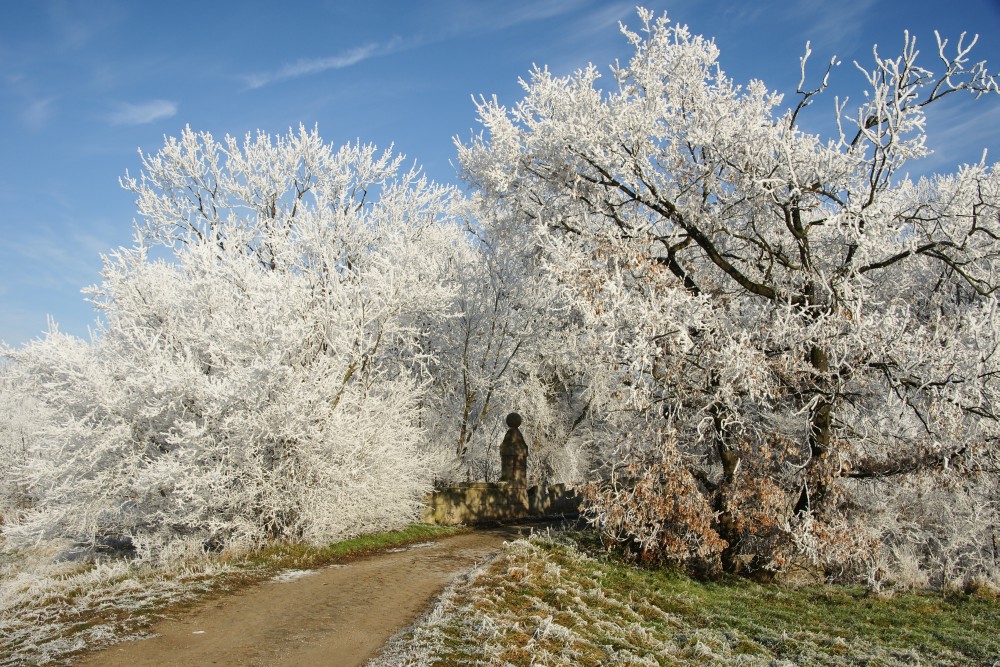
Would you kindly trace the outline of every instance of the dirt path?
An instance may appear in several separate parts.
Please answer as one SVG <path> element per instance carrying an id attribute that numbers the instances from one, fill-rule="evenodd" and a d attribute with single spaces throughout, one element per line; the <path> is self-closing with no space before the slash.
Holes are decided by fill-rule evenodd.
<path id="1" fill-rule="evenodd" d="M 435 542 L 412 545 L 344 564 L 327 567 L 284 581 L 271 581 L 205 603 L 179 618 L 160 622 L 152 628 L 155 637 L 121 644 L 82 657 L 73 664 L 111 666 L 251 665 L 340 666 L 361 665 L 375 654 L 396 631 L 410 624 L 452 579 L 499 549 L 504 541 L 517 537 L 519 528 L 512 527 L 458 535 Z"/>

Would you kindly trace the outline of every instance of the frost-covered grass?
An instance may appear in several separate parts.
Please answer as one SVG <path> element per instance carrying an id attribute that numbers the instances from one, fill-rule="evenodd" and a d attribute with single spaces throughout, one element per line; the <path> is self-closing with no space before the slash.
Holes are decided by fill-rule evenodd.
<path id="1" fill-rule="evenodd" d="M 51 546 L 30 551 L 3 554 L 0 559 L 0 665 L 51 664 L 66 663 L 68 655 L 86 648 L 95 648 L 142 635 L 151 624 L 168 610 L 216 589 L 225 576 L 235 571 L 232 565 L 215 559 L 158 569 L 121 560 L 87 561 L 58 561 L 58 550 Z"/>
<path id="2" fill-rule="evenodd" d="M 797 665 L 996 665 L 1000 659 L 1000 601 L 988 595 L 901 594 L 891 598 L 870 597 L 863 589 L 828 586 L 786 588 L 735 579 L 703 584 L 677 573 L 641 569 L 610 557 L 590 557 L 565 539 L 535 538 L 513 542 L 503 554 L 449 589 L 427 617 L 397 637 L 373 665 L 682 665 L 792 666 Z"/>
<path id="3" fill-rule="evenodd" d="M 239 557 L 209 556 L 160 568 L 123 560 L 60 560 L 59 555 L 66 550 L 54 544 L 31 551 L 0 553 L 0 666 L 47 664 L 68 664 L 74 652 L 98 648 L 147 634 L 150 626 L 159 619 L 183 613 L 184 606 L 212 594 L 261 581 L 291 568 L 314 568 L 388 548 L 453 534 L 455 529 L 414 524 L 402 530 L 360 536 L 323 547 L 282 544 Z"/>

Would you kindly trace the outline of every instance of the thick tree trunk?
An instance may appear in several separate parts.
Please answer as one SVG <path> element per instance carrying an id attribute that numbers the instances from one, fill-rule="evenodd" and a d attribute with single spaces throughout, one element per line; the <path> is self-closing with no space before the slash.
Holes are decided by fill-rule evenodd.
<path id="1" fill-rule="evenodd" d="M 732 513 L 725 507 L 725 488 L 735 483 L 735 476 L 740 461 L 738 453 L 731 447 L 726 436 L 725 414 L 721 406 L 715 405 L 711 410 L 716 440 L 716 445 L 723 469 L 723 477 L 719 492 L 715 493 L 714 510 L 717 514 L 718 518 L 715 528 L 721 538 L 725 540 L 728 545 L 720 554 L 720 558 L 723 569 L 728 572 L 738 572 L 741 564 L 737 558 L 738 537 Z"/>
<path id="2" fill-rule="evenodd" d="M 820 392 L 816 404 L 811 411 L 808 441 L 810 453 L 810 459 L 806 469 L 806 476 L 795 509 L 796 513 L 809 512 L 821 505 L 827 494 L 832 481 L 823 469 L 828 459 L 831 440 L 832 406 L 827 396 Z M 829 356 L 825 349 L 813 347 L 810 352 L 810 363 L 821 376 L 829 372 Z M 825 383 L 822 379 L 820 385 Z"/>

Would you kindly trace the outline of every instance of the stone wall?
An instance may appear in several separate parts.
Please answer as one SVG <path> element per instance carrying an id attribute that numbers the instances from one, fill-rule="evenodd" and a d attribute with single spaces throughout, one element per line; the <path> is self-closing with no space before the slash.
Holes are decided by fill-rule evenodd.
<path id="1" fill-rule="evenodd" d="M 522 518 L 553 516 L 576 516 L 580 509 L 580 497 L 576 490 L 562 484 L 541 488 L 537 486 L 527 487 L 500 482 L 496 483 L 467 483 L 436 490 L 427 496 L 422 517 L 424 523 L 450 525 L 487 523 L 507 521 Z"/>

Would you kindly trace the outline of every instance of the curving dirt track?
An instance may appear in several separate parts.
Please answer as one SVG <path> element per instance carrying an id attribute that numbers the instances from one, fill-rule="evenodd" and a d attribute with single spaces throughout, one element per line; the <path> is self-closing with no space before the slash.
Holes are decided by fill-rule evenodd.
<path id="1" fill-rule="evenodd" d="M 470 533 L 392 550 L 344 564 L 303 573 L 291 573 L 282 580 L 268 582 L 205 602 L 180 618 L 160 622 L 151 629 L 157 636 L 121 644 L 82 656 L 73 664 L 88 666 L 176 666 L 235 665 L 342 666 L 361 665 L 371 658 L 395 632 L 413 622 L 451 580 L 491 555 L 524 530 L 514 526 Z"/>

